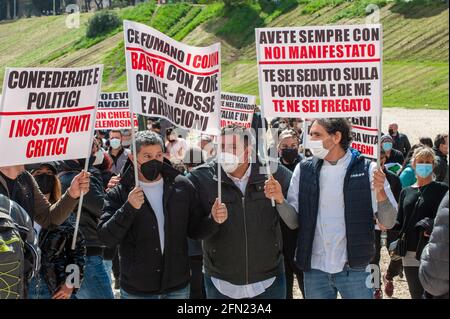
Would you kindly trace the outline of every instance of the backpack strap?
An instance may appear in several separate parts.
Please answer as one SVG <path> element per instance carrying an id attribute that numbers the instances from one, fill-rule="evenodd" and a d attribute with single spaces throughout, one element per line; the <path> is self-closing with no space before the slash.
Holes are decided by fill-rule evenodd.
<path id="1" fill-rule="evenodd" d="M 11 213 L 12 205 L 11 201 L 8 197 L 2 196 L 0 196 L 0 213 L 3 213 L 11 217 Z"/>

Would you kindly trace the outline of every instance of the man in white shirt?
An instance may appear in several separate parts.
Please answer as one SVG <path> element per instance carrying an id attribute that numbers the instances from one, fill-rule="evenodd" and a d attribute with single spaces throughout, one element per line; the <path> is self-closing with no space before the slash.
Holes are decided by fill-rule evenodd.
<path id="1" fill-rule="evenodd" d="M 386 229 L 394 227 L 397 211 L 396 202 L 383 171 L 376 168 L 376 164 L 365 159 L 349 147 L 352 139 L 350 123 L 345 119 L 321 119 L 314 122 L 310 130 L 311 141 L 309 145 L 314 157 L 301 162 L 295 169 L 286 201 L 279 210 L 284 221 L 293 229 L 299 227 L 299 236 L 297 246 L 296 264 L 304 271 L 304 279 L 306 299 L 335 299 L 339 291 L 342 298 L 355 299 L 373 299 L 373 288 L 373 279 L 366 269 L 374 255 L 374 215 Z M 270 181 L 266 186 L 266 191 L 269 196 L 279 197 L 280 189 L 276 182 Z"/>
<path id="2" fill-rule="evenodd" d="M 187 238 L 200 239 L 202 229 L 208 230 L 209 219 L 202 216 L 199 209 L 195 189 L 191 182 L 164 160 L 163 141 L 156 133 L 145 131 L 136 134 L 136 150 L 132 156 L 137 156 L 139 185 L 135 185 L 134 170 L 132 166 L 124 172 L 119 184 L 108 191 L 103 209 L 103 213 L 98 229 L 100 238 L 109 248 L 119 244 L 121 277 L 121 299 L 188 299 L 190 274 Z M 205 227 L 201 224 L 205 219 Z"/>

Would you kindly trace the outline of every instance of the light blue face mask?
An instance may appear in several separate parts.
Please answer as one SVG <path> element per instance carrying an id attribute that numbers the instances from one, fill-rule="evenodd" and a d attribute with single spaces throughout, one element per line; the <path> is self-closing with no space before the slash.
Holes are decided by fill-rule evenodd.
<path id="1" fill-rule="evenodd" d="M 425 163 L 423 164 L 416 164 L 416 168 L 415 170 L 417 175 L 422 178 L 428 178 L 433 172 L 433 166 L 434 165 Z"/>
<path id="2" fill-rule="evenodd" d="M 389 142 L 385 142 L 387 143 L 383 143 L 383 149 L 387 152 L 391 151 L 393 147 L 393 143 Z"/>

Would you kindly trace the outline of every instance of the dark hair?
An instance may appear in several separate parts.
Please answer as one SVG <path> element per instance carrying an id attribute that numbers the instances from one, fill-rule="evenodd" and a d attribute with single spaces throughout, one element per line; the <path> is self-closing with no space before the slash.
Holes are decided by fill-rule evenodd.
<path id="1" fill-rule="evenodd" d="M 438 134 L 435 139 L 434 142 L 434 144 L 435 148 L 439 149 L 439 147 L 443 144 L 445 144 L 445 139 L 448 138 L 448 134 Z"/>
<path id="2" fill-rule="evenodd" d="M 338 132 L 340 132 L 342 136 L 340 142 L 341 146 L 346 152 L 350 146 L 352 139 L 352 132 L 350 123 L 348 119 L 344 118 L 324 118 L 315 120 L 320 126 L 324 127 L 328 134 L 335 134 Z"/>
<path id="3" fill-rule="evenodd" d="M 122 138 L 122 134 L 123 135 L 121 130 L 111 130 L 110 133 L 111 136 L 111 133 L 119 133 Z"/>
<path id="4" fill-rule="evenodd" d="M 433 142 L 431 138 L 429 137 L 420 137 L 419 140 L 420 143 L 431 148 L 433 147 Z"/>
<path id="5" fill-rule="evenodd" d="M 246 148 L 250 145 L 255 145 L 256 142 L 254 137 L 251 131 L 245 127 L 234 124 L 222 128 L 221 134 L 222 136 L 233 135 L 239 136 L 244 142 L 244 144 Z"/>

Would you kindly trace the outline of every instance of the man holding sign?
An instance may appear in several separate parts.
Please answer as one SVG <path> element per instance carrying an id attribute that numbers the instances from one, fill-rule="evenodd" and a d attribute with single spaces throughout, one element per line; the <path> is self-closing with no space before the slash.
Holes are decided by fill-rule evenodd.
<path id="1" fill-rule="evenodd" d="M 296 258 L 297 266 L 304 271 L 305 294 L 307 299 L 336 299 L 338 291 L 343 299 L 373 299 L 373 286 L 380 278 L 372 278 L 370 273 L 366 269 L 374 255 L 374 217 L 386 229 L 392 228 L 396 221 L 397 205 L 383 171 L 376 168 L 376 164 L 364 158 L 349 148 L 351 141 L 351 127 L 347 119 L 321 119 L 314 121 L 310 131 L 311 140 L 308 145 L 315 157 L 302 161 L 295 169 L 289 190 L 287 201 L 295 210 L 282 211 L 282 218 L 291 229 L 299 228 Z M 375 272 L 374 277 L 380 274 Z"/>
<path id="2" fill-rule="evenodd" d="M 139 185 L 135 184 L 132 166 L 125 172 L 119 184 L 107 192 L 101 220 L 98 227 L 100 239 L 109 247 L 119 246 L 121 295 L 121 299 L 188 299 L 190 274 L 187 238 L 201 238 L 203 233 L 207 233 L 211 221 L 201 216 L 194 187 L 188 179 L 164 160 L 164 145 L 162 139 L 156 133 L 145 131 L 136 134 L 136 148 L 133 152 L 137 158 L 139 177 Z"/>
<path id="3" fill-rule="evenodd" d="M 278 212 L 279 206 L 273 208 L 270 198 L 281 204 L 288 190 L 291 174 L 287 169 L 281 166 L 271 179 L 280 181 L 284 193 L 273 196 L 265 191 L 265 182 L 268 178 L 256 157 L 254 137 L 248 129 L 236 126 L 231 126 L 222 129 L 222 158 L 219 166 L 216 161 L 193 170 L 188 177 L 196 187 L 201 203 L 201 211 L 204 217 L 209 217 L 213 224 L 203 242 L 206 292 L 208 299 L 235 299 L 250 298 L 285 299 L 286 289 L 282 251 L 282 240 Z M 219 168 L 223 174 L 222 187 L 222 202 L 218 199 L 217 186 Z"/>

